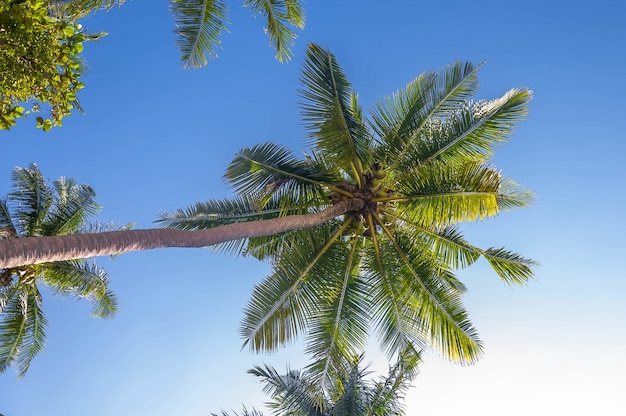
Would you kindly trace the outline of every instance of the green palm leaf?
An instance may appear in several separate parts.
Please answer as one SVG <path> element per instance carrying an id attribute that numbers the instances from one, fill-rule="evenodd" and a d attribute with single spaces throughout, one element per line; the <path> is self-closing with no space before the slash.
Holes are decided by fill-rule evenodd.
<path id="1" fill-rule="evenodd" d="M 390 368 L 388 376 L 377 382 L 369 391 L 369 396 L 366 408 L 364 412 L 364 416 L 399 416 L 404 415 L 404 407 L 400 399 L 402 398 L 409 384 L 417 375 L 417 368 L 421 361 L 420 352 L 416 351 L 413 346 L 409 346 L 401 352 L 395 365 Z"/>
<path id="2" fill-rule="evenodd" d="M 297 334 L 305 328 L 309 319 L 321 310 L 320 297 L 326 297 L 328 285 L 324 276 L 334 275 L 344 260 L 346 248 L 340 244 L 334 244 L 343 232 L 343 228 L 335 229 L 327 226 L 308 230 L 303 230 L 293 237 L 294 244 L 290 246 L 289 256 L 282 256 L 275 266 L 273 273 L 254 289 L 252 296 L 244 312 L 244 318 L 240 327 L 240 332 L 253 351 L 273 351 L 279 346 L 291 342 Z"/>
<path id="3" fill-rule="evenodd" d="M 199 68 L 206 65 L 209 59 L 217 58 L 217 49 L 221 42 L 220 37 L 222 32 L 227 30 L 227 7 L 224 1 L 217 0 L 171 0 L 170 9 L 175 21 L 177 38 L 177 45 L 181 52 L 181 57 L 184 68 Z"/>
<path id="4" fill-rule="evenodd" d="M 340 372 L 340 365 L 346 357 L 353 357 L 365 347 L 369 320 L 368 287 L 358 275 L 359 258 L 357 254 L 357 242 L 354 238 L 351 243 L 352 246 L 348 255 L 344 252 L 343 267 L 335 267 L 333 274 L 327 275 L 323 300 L 316 315 L 309 328 L 306 352 L 312 355 L 313 362 L 308 368 L 310 372 L 314 373 L 314 378 L 322 385 L 328 385 Z"/>
<path id="5" fill-rule="evenodd" d="M 89 219 L 97 214 L 102 207 L 94 201 L 95 193 L 90 186 L 82 184 L 76 184 L 72 178 L 65 178 L 63 177 L 53 183 L 56 191 L 56 197 L 45 219 L 41 225 L 43 235 L 60 235 L 73 233 L 78 231 Z"/>
<path id="6" fill-rule="evenodd" d="M 265 384 L 263 391 L 272 397 L 273 401 L 267 404 L 277 415 L 291 415 L 326 416 L 324 409 L 330 407 L 322 392 L 315 388 L 314 384 L 309 381 L 307 377 L 303 372 L 296 370 L 289 370 L 286 375 L 281 375 L 272 367 L 267 365 L 264 367 L 256 366 L 247 372 L 262 379 Z"/>
<path id="7" fill-rule="evenodd" d="M 45 343 L 45 328 L 47 321 L 40 308 L 41 298 L 35 286 L 30 286 L 26 290 L 22 290 L 10 300 L 0 316 L 0 373 L 5 371 L 16 362 L 19 370 L 18 378 L 24 376 L 29 367 L 32 360 L 43 348 Z"/>
<path id="8" fill-rule="evenodd" d="M 312 195 L 319 197 L 320 187 L 337 181 L 337 175 L 327 171 L 322 171 L 318 165 L 299 160 L 285 147 L 270 143 L 266 143 L 242 150 L 237 154 L 229 166 L 224 176 L 238 193 L 245 194 L 255 193 L 262 189 L 265 193 L 271 193 L 289 184 L 294 185 L 293 192 L 286 192 L 287 195 L 291 194 Z"/>
<path id="9" fill-rule="evenodd" d="M 399 232 L 393 234 L 385 226 L 385 233 L 389 240 L 386 244 L 381 244 L 381 251 L 387 253 L 388 259 L 385 264 L 390 271 L 389 275 L 395 279 L 393 285 L 406 291 L 407 301 L 407 312 L 412 315 L 412 321 L 421 326 L 418 335 L 426 339 L 447 358 L 453 361 L 464 363 L 471 363 L 476 361 L 482 353 L 482 347 L 476 331 L 473 327 L 462 304 L 461 294 L 447 283 L 447 279 L 441 276 L 430 254 L 420 245 L 415 243 L 410 235 Z M 393 253 L 395 253 L 397 260 L 392 262 Z"/>
<path id="10" fill-rule="evenodd" d="M 324 154 L 327 160 L 335 166 L 346 171 L 353 178 L 358 179 L 363 173 L 362 165 L 369 163 L 371 138 L 365 127 L 359 120 L 353 109 L 351 102 L 352 92 L 351 87 L 335 58 L 330 52 L 312 43 L 307 51 L 307 58 L 305 62 L 301 81 L 305 88 L 300 92 L 304 101 L 301 106 L 306 128 L 310 131 L 310 139 L 316 150 Z"/>
<path id="11" fill-rule="evenodd" d="M 6 199 L 0 199 L 0 238 L 14 238 L 18 236 L 18 232 L 13 222 Z"/>
<path id="12" fill-rule="evenodd" d="M 501 278 L 504 281 L 510 284 L 522 284 L 527 283 L 529 279 L 533 277 L 533 267 L 538 266 L 538 263 L 502 248 L 489 248 L 481 253 Z"/>
<path id="13" fill-rule="evenodd" d="M 427 128 L 423 133 L 420 140 L 416 142 L 416 150 L 409 155 L 399 164 L 399 168 L 410 166 L 430 160 L 438 159 L 448 163 L 465 161 L 469 159 L 485 160 L 491 156 L 495 144 L 502 143 L 512 132 L 518 121 L 525 117 L 528 111 L 528 103 L 532 96 L 531 92 L 525 89 L 513 89 L 498 99 L 473 103 L 466 103 L 448 114 L 445 118 L 428 120 Z"/>
<path id="14" fill-rule="evenodd" d="M 428 221 L 433 225 L 446 225 L 451 223 L 467 221 L 474 221 L 496 215 L 499 210 L 497 198 L 501 182 L 501 174 L 493 168 L 476 162 L 459 165 L 452 165 L 441 163 L 433 163 L 423 164 L 408 172 L 403 173 L 398 177 L 400 193 L 397 197 L 392 196 L 388 199 L 398 201 L 397 209 L 411 221 L 417 221 L 423 223 Z"/>
<path id="15" fill-rule="evenodd" d="M 13 222 L 18 230 L 18 234 L 30 236 L 39 235 L 39 228 L 49 209 L 53 201 L 53 192 L 47 185 L 44 178 L 38 168 L 35 164 L 31 164 L 30 169 L 17 167 L 13 170 L 12 177 L 12 185 L 14 189 L 9 195 L 9 199 L 11 203 L 11 210 L 14 214 L 15 218 Z"/>
<path id="16" fill-rule="evenodd" d="M 117 311 L 117 301 L 115 297 L 108 287 L 109 279 L 105 271 L 97 266 L 95 262 L 89 263 L 85 261 L 76 261 L 72 262 L 58 262 L 43 266 L 39 266 L 43 277 L 43 282 L 51 287 L 55 293 L 64 296 L 70 295 L 87 299 L 92 304 L 92 314 L 97 317 L 104 318 L 112 318 Z"/>
<path id="17" fill-rule="evenodd" d="M 270 43 L 276 51 L 276 59 L 282 62 L 289 61 L 292 55 L 291 48 L 297 35 L 288 26 L 293 26 L 302 29 L 304 26 L 304 12 L 298 0 L 246 0 L 243 5 L 251 8 L 254 14 L 260 14 L 267 19 L 266 31 L 270 39 Z"/>
<path id="18" fill-rule="evenodd" d="M 378 159 L 395 166 L 404 161 L 405 157 L 413 151 L 412 147 L 428 129 L 431 120 L 440 118 L 455 110 L 477 92 L 478 84 L 477 71 L 479 67 L 469 63 L 456 62 L 433 72 L 425 72 L 408 84 L 406 88 L 397 92 L 376 105 L 372 113 L 373 127 L 378 134 L 382 145 L 376 152 Z"/>

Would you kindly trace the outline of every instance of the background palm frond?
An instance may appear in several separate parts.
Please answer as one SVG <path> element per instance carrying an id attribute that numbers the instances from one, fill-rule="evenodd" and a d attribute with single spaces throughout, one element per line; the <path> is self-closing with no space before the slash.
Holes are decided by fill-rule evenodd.
<path id="1" fill-rule="evenodd" d="M 217 58 L 217 50 L 221 42 L 220 37 L 223 31 L 226 31 L 228 22 L 227 17 L 228 8 L 224 1 L 218 0 L 172 0 L 170 4 L 170 10 L 174 17 L 176 27 L 177 45 L 180 50 L 184 68 L 199 68 L 205 66 L 209 59 Z"/>
<path id="2" fill-rule="evenodd" d="M 243 6 L 251 8 L 254 14 L 259 14 L 263 16 L 267 19 L 266 31 L 270 39 L 270 43 L 276 51 L 276 59 L 281 62 L 289 61 L 292 56 L 291 46 L 292 46 L 296 37 L 295 32 L 288 26 L 292 26 L 300 29 L 304 28 L 304 11 L 298 0 L 245 0 Z"/>

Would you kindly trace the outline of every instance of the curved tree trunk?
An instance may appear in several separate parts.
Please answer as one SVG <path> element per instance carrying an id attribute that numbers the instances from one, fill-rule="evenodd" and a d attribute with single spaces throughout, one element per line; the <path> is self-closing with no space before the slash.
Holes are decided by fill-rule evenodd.
<path id="1" fill-rule="evenodd" d="M 98 233 L 4 239 L 0 240 L 0 270 L 26 265 L 118 254 L 135 251 L 171 247 L 205 247 L 236 239 L 266 236 L 295 229 L 308 228 L 317 226 L 347 212 L 363 208 L 364 202 L 359 199 L 351 199 L 338 203 L 319 213 L 289 216 L 278 218 L 225 225 L 203 230 L 153 229 L 118 231 Z"/>

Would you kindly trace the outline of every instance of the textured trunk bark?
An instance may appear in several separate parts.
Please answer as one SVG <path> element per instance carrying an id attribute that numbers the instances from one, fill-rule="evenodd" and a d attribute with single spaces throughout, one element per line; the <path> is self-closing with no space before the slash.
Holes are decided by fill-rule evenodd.
<path id="1" fill-rule="evenodd" d="M 118 254 L 135 251 L 171 247 L 205 247 L 236 239 L 265 236 L 291 230 L 317 226 L 347 212 L 362 209 L 365 201 L 358 199 L 351 199 L 336 204 L 325 210 L 318 213 L 231 224 L 203 230 L 190 231 L 173 229 L 159 229 L 133 230 L 71 235 L 4 239 L 0 240 L 0 270 L 26 265 Z"/>

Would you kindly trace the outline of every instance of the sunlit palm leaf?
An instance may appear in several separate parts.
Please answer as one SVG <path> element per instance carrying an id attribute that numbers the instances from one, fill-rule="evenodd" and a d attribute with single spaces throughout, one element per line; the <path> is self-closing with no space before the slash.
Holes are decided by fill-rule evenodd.
<path id="1" fill-rule="evenodd" d="M 310 131 L 311 141 L 317 151 L 324 154 L 326 159 L 336 166 L 350 173 L 353 178 L 358 178 L 362 173 L 362 168 L 359 164 L 367 165 L 370 155 L 371 138 L 365 127 L 358 119 L 352 111 L 351 98 L 352 92 L 351 87 L 335 58 L 330 52 L 312 43 L 307 51 L 307 58 L 305 62 L 301 81 L 305 88 L 301 91 L 301 95 L 304 100 L 301 106 L 306 128 Z"/>
<path id="2" fill-rule="evenodd" d="M 512 132 L 518 121 L 525 117 L 528 111 L 528 103 L 531 98 L 531 92 L 525 89 L 513 89 L 498 99 L 473 103 L 468 102 L 451 112 L 444 119 L 433 119 L 429 120 L 420 140 L 415 142 L 416 148 L 398 164 L 398 168 L 408 167 L 425 161 L 438 159 L 448 163 L 465 161 L 469 159 L 486 160 L 491 156 L 495 145 L 503 142 Z"/>
<path id="3" fill-rule="evenodd" d="M 373 125 L 378 134 L 383 145 L 376 151 L 377 158 L 394 167 L 405 160 L 406 155 L 413 153 L 413 144 L 420 140 L 423 134 L 427 131 L 430 120 L 439 118 L 454 110 L 477 92 L 478 84 L 477 67 L 470 63 L 455 62 L 451 65 L 442 68 L 437 71 L 424 73 L 408 84 L 406 88 L 397 92 L 376 105 L 372 113 Z"/>
<path id="4" fill-rule="evenodd" d="M 291 48 L 294 42 L 296 35 L 289 26 L 293 26 L 302 29 L 304 26 L 304 12 L 298 0 L 246 0 L 243 5 L 251 8 L 254 14 L 259 14 L 263 16 L 267 19 L 266 31 L 270 40 L 270 44 L 276 49 L 276 59 L 282 62 L 289 61 L 292 55 Z"/>
<path id="5" fill-rule="evenodd" d="M 501 174 L 493 168 L 479 163 L 469 163 L 459 166 L 449 165 L 441 163 L 431 163 L 421 165 L 411 171 L 406 172 L 399 177 L 401 194 L 398 198 L 397 208 L 411 221 L 417 221 L 441 226 L 457 222 L 468 221 L 474 221 L 496 215 L 498 211 L 497 195 L 500 189 Z"/>
<path id="6" fill-rule="evenodd" d="M 471 363 L 476 361 L 482 353 L 482 347 L 476 331 L 472 326 L 468 316 L 462 305 L 461 294 L 438 275 L 436 266 L 430 256 L 421 245 L 415 243 L 410 235 L 399 233 L 392 234 L 386 227 L 385 232 L 389 240 L 387 244 L 380 244 L 384 251 L 391 253 L 395 252 L 397 259 L 395 263 L 388 261 L 387 266 L 390 270 L 389 276 L 394 278 L 396 286 L 404 289 L 409 296 L 407 306 L 415 315 L 421 328 L 419 335 L 424 337 L 447 358 L 453 361 L 465 363 Z"/>
<path id="7" fill-rule="evenodd" d="M 224 1 L 217 0 L 172 0 L 170 6 L 175 21 L 177 38 L 177 45 L 180 50 L 184 68 L 199 68 L 205 66 L 209 59 L 217 58 L 217 49 L 221 42 L 220 38 L 222 31 L 227 30 L 227 7 Z"/>

